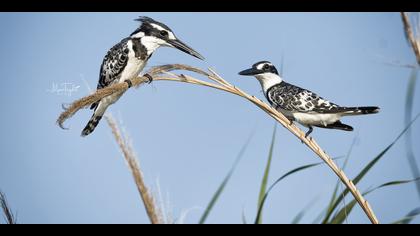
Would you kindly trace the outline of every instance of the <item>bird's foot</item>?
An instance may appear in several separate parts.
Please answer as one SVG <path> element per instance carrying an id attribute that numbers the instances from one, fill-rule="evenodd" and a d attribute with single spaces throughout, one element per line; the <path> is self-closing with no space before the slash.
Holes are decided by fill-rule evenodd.
<path id="1" fill-rule="evenodd" d="M 309 140 L 311 143 L 313 140 L 314 139 L 310 136 L 305 135 L 305 138 Z M 301 140 L 301 143 L 304 144 L 304 142 L 305 141 Z"/>
<path id="2" fill-rule="evenodd" d="M 128 88 L 131 88 L 132 87 L 132 83 L 131 80 L 125 80 L 124 83 L 125 81 L 128 85 Z"/>
<path id="3" fill-rule="evenodd" d="M 144 77 L 148 78 L 148 82 L 146 83 L 150 84 L 153 80 L 153 77 L 149 74 L 147 73 L 143 75 Z"/>
<path id="4" fill-rule="evenodd" d="M 65 111 L 69 109 L 68 108 L 70 107 L 70 104 L 67 103 L 63 103 L 62 105 L 62 109 Z"/>
<path id="5" fill-rule="evenodd" d="M 309 129 L 307 133 L 306 131 L 305 138 L 310 140 L 311 141 L 312 141 L 312 137 L 309 137 L 309 136 L 312 132 L 313 131 L 313 127 L 311 126 L 309 126 Z"/>

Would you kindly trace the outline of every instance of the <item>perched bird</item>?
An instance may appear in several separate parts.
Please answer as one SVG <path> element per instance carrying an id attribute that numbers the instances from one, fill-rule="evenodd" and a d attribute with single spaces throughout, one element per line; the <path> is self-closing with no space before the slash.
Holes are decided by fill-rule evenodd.
<path id="1" fill-rule="evenodd" d="M 170 28 L 164 24 L 147 17 L 141 17 L 135 20 L 141 22 L 140 26 L 128 37 L 124 39 L 110 49 L 103 60 L 100 70 L 100 74 L 97 89 L 101 89 L 114 84 L 127 82 L 130 88 L 132 83 L 129 80 L 139 75 L 156 49 L 162 46 L 172 47 L 176 48 L 197 58 L 204 60 L 203 56 L 178 39 Z M 123 94 L 115 94 L 102 99 L 96 103 L 92 104 L 91 109 L 94 109 L 94 114 L 82 132 L 81 136 L 86 136 L 93 132 L 104 114 L 107 108 L 118 100 Z M 153 79 L 149 76 L 149 83 Z"/>
<path id="2" fill-rule="evenodd" d="M 347 131 L 353 131 L 353 127 L 345 124 L 341 123 L 340 119 L 344 116 L 362 115 L 378 113 L 380 108 L 375 106 L 359 107 L 342 107 L 326 100 L 314 93 L 310 91 L 285 82 L 279 75 L 274 65 L 268 61 L 261 61 L 256 63 L 249 69 L 239 72 L 240 75 L 249 76 L 255 76 L 260 83 L 263 89 L 265 95 L 270 104 L 277 110 L 283 114 L 290 120 L 291 124 L 295 121 L 310 129 L 305 136 L 306 138 L 313 131 L 313 127 L 332 129 L 337 129 Z"/>

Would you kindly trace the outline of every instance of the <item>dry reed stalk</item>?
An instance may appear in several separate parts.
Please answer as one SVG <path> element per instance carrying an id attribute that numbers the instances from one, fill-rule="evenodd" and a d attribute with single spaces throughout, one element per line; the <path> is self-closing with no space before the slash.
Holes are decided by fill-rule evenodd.
<path id="1" fill-rule="evenodd" d="M 406 12 L 401 12 L 401 15 L 404 27 L 405 33 L 407 38 L 410 43 L 416 57 L 417 63 L 420 67 L 420 39 L 415 37 L 414 33 L 412 29 L 408 15 Z"/>
<path id="2" fill-rule="evenodd" d="M 1 208 L 3 209 L 4 217 L 5 221 L 6 219 L 7 224 L 17 224 L 16 218 L 15 217 L 11 211 L 6 199 L 5 195 L 1 192 L 0 193 L 0 202 Z"/>
<path id="3" fill-rule="evenodd" d="M 143 175 L 140 168 L 135 154 L 130 144 L 129 145 L 123 137 L 119 128 L 117 124 L 111 115 L 107 114 L 105 117 L 106 120 L 111 129 L 113 135 L 118 144 L 131 171 L 136 184 L 138 190 L 143 202 L 148 216 L 152 224 L 160 224 L 164 223 L 162 219 L 162 214 L 158 207 L 157 208 L 156 202 L 151 193 L 147 187 L 144 181 Z"/>
<path id="4" fill-rule="evenodd" d="M 336 164 L 330 156 L 324 152 L 314 139 L 310 138 L 305 138 L 305 133 L 292 123 L 282 114 L 273 108 L 254 96 L 249 95 L 237 87 L 232 85 L 222 78 L 210 68 L 208 73 L 201 70 L 190 66 L 179 64 L 172 65 L 165 65 L 152 68 L 148 74 L 152 76 L 154 81 L 160 80 L 181 82 L 199 85 L 209 87 L 231 93 L 246 99 L 260 108 L 287 129 L 305 144 L 320 158 L 327 164 L 349 190 L 357 201 L 369 219 L 374 224 L 378 224 L 379 222 L 372 209 L 369 204 L 354 184 Z M 128 88 L 128 84 L 124 83 L 114 85 L 98 91 L 91 95 L 76 101 L 68 107 L 66 111 L 62 113 L 57 121 L 60 127 L 63 127 L 64 121 L 75 114 L 79 110 L 90 105 L 90 104 L 99 100 L 113 92 L 124 93 Z M 194 72 L 205 76 L 216 83 L 208 82 L 196 79 L 190 76 L 182 74 L 179 75 L 168 72 L 175 70 L 184 70 Z M 147 81 L 148 77 L 138 77 L 131 80 L 133 86 L 138 86 Z M 168 76 L 156 76 L 165 74 Z"/>
<path id="5" fill-rule="evenodd" d="M 110 112 L 107 112 L 104 116 L 114 136 L 114 137 L 120 148 L 132 174 L 136 185 L 146 210 L 148 216 L 150 221 L 154 224 L 160 224 L 165 222 L 162 216 L 163 213 L 160 208 L 156 207 L 156 203 L 153 197 L 144 182 L 142 172 L 139 165 L 137 161 L 136 155 L 130 143 L 128 143 L 128 138 L 127 133 L 123 139 L 120 130 L 117 123 Z M 87 81 L 84 81 L 87 86 L 88 90 L 91 91 L 90 87 Z"/>

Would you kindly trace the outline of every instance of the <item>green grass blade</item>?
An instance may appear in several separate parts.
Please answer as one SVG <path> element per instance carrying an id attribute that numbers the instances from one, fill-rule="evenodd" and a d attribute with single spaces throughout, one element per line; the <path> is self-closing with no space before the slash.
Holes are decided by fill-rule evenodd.
<path id="1" fill-rule="evenodd" d="M 318 163 L 302 166 L 292 170 L 293 171 L 290 171 L 275 181 L 274 184 L 273 183 L 265 194 L 264 194 L 262 199 L 258 207 L 257 215 L 255 221 L 256 225 L 258 223 L 261 218 L 262 210 L 266 201 L 267 198 L 272 189 L 282 180 L 288 176 L 294 173 L 296 173 L 305 169 L 306 169 L 319 165 L 323 164 L 323 161 L 322 163 Z"/>
<path id="2" fill-rule="evenodd" d="M 310 164 L 302 166 L 301 166 L 290 171 L 283 175 L 279 178 L 269 187 L 267 192 L 265 193 L 259 206 L 258 207 L 257 215 L 255 221 L 255 223 L 256 225 L 261 216 L 261 213 L 267 198 L 269 194 L 276 185 L 284 179 L 289 176 L 298 172 L 317 166 L 324 164 L 324 162 L 319 162 L 317 163 Z M 333 158 L 335 159 L 339 159 L 340 157 L 338 158 Z"/>
<path id="3" fill-rule="evenodd" d="M 418 114 L 404 129 L 390 145 L 389 145 L 381 152 L 370 162 L 368 163 L 356 177 L 353 181 L 353 182 L 356 186 L 361 180 L 370 170 L 396 143 L 405 133 L 418 118 L 420 114 Z M 323 225 L 324 224 L 328 223 L 332 214 L 346 195 L 349 193 L 349 190 L 346 188 L 337 198 L 332 207 L 327 213 L 323 221 Z"/>
<path id="4" fill-rule="evenodd" d="M 412 71 L 407 89 L 406 97 L 405 112 L 405 124 L 407 125 L 410 121 L 412 116 L 413 106 L 415 94 L 415 89 L 418 75 L 417 70 L 418 69 L 413 69 Z M 414 177 L 420 176 L 420 173 L 418 165 L 413 151 L 411 130 L 408 130 L 406 134 L 406 149 L 407 155 L 406 155 L 412 174 L 413 178 Z M 416 186 L 418 195 L 420 198 L 420 183 L 417 183 Z"/>
<path id="5" fill-rule="evenodd" d="M 341 183 L 341 181 L 339 180 L 337 180 L 332 196 L 329 203 L 326 211 L 327 213 L 331 211 L 333 211 L 333 207 L 334 203 L 336 200 L 339 187 Z M 340 168 L 344 171 L 347 166 L 349 159 L 357 140 L 357 135 L 353 140 L 348 151 L 344 162 L 342 167 Z"/>
<path id="6" fill-rule="evenodd" d="M 294 218 L 291 223 L 292 224 L 299 224 L 299 223 L 303 217 L 306 212 L 307 211 L 303 210 L 299 212 Z"/>
<path id="7" fill-rule="evenodd" d="M 337 214 L 329 223 L 332 224 L 342 224 L 348 215 L 350 214 L 357 202 L 356 200 L 352 200 L 352 201 L 340 210 Z M 385 183 L 366 192 L 362 194 L 364 196 L 379 189 L 386 187 L 392 186 L 401 185 L 414 182 L 419 182 L 420 178 L 415 178 L 417 179 L 405 180 L 393 181 Z"/>
<path id="8" fill-rule="evenodd" d="M 270 147 L 268 158 L 261 185 L 259 195 L 257 208 L 258 207 L 260 206 L 266 192 L 269 174 L 270 171 L 272 158 L 274 149 L 275 141 L 276 136 L 277 124 L 275 124 Z M 262 217 L 260 217 L 259 217 L 257 222 L 256 220 L 256 224 L 261 224 L 262 222 Z M 261 208 L 261 213 L 259 214 L 262 214 L 262 210 Z"/>
<path id="9" fill-rule="evenodd" d="M 357 201 L 355 200 L 353 200 L 349 203 L 339 211 L 335 217 L 328 223 L 331 224 L 342 224 L 357 203 Z"/>
<path id="10" fill-rule="evenodd" d="M 211 199 L 204 212 L 199 221 L 199 224 L 204 224 L 208 216 L 219 198 L 226 186 L 234 172 L 236 168 L 243 156 L 251 140 L 255 133 L 255 131 L 250 134 L 250 135 L 243 146 L 242 147 L 235 160 L 230 170 L 227 175 L 224 179 Z"/>
<path id="11" fill-rule="evenodd" d="M 306 205 L 293 219 L 291 223 L 292 224 L 299 224 L 302 219 L 306 213 L 308 211 L 309 211 L 312 206 L 314 206 L 314 205 L 317 200 L 317 198 L 315 198 Z"/>
<path id="12" fill-rule="evenodd" d="M 387 147 L 373 160 L 366 166 L 354 180 L 354 184 L 357 184 L 379 160 L 383 157 L 385 153 L 387 153 L 404 134 L 409 130 L 411 126 L 418 118 L 420 114 L 418 114 L 412 121 L 408 123 L 404 129 L 391 144 Z"/>
<path id="13" fill-rule="evenodd" d="M 394 181 L 388 182 L 377 187 L 372 190 L 373 191 L 377 189 L 389 186 L 405 184 L 413 182 L 417 183 L 418 181 L 419 183 L 420 177 L 417 178 L 409 180 L 404 180 Z"/>
<path id="14" fill-rule="evenodd" d="M 312 222 L 312 224 L 318 224 L 322 223 L 323 217 L 325 216 L 326 212 L 326 210 L 322 210 L 324 211 L 321 211 L 318 215 Z"/>
<path id="15" fill-rule="evenodd" d="M 413 219 L 419 215 L 420 215 L 420 208 L 417 208 L 411 211 L 404 217 L 403 218 L 396 221 L 390 224 L 410 224 Z"/>
<path id="16" fill-rule="evenodd" d="M 334 210 L 334 203 L 336 202 L 337 198 L 338 189 L 340 185 L 341 181 L 339 179 L 336 184 L 332 195 L 326 211 L 326 215 L 325 214 L 324 221 L 326 216 L 327 217 L 327 215 L 332 213 Z"/>

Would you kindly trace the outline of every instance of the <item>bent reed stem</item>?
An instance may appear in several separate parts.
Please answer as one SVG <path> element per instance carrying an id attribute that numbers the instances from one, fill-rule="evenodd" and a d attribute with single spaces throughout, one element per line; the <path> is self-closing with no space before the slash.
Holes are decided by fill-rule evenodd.
<path id="1" fill-rule="evenodd" d="M 287 129 L 313 151 L 321 160 L 325 162 L 352 194 L 369 219 L 374 224 L 380 224 L 370 205 L 350 179 L 346 175 L 337 165 L 333 160 L 317 143 L 313 138 L 306 138 L 304 132 L 295 125 L 290 123 L 288 119 L 282 114 L 261 100 L 248 94 L 239 88 L 226 81 L 213 70 L 209 68 L 209 72 L 186 65 L 178 64 L 170 64 L 151 68 L 147 74 L 151 75 L 154 81 L 167 81 L 180 82 L 204 86 L 227 92 L 241 97 L 246 99 L 261 109 Z M 125 93 L 129 88 L 128 83 L 119 83 L 97 91 L 89 96 L 80 99 L 71 104 L 59 117 L 57 121 L 58 125 L 63 128 L 63 123 L 81 109 L 89 106 L 105 97 L 115 93 Z M 209 82 L 197 79 L 185 74 L 175 74 L 169 71 L 182 70 L 196 73 L 206 77 L 213 82 Z M 130 80 L 134 88 L 138 87 L 149 80 L 146 76 L 141 76 Z"/>

